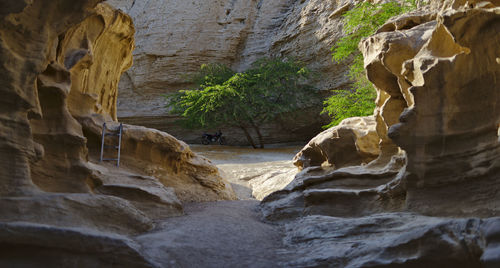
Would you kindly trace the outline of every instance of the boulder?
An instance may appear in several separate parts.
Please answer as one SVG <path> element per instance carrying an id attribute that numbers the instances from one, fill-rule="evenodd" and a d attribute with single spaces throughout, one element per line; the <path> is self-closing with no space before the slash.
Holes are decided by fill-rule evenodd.
<path id="1" fill-rule="evenodd" d="M 380 139 L 376 131 L 376 123 L 373 117 L 356 117 L 343 120 L 339 125 L 324 131 L 311 140 L 294 158 L 294 164 L 301 170 L 308 167 L 326 165 L 338 168 L 355 165 L 365 164 L 377 158 L 380 153 L 379 144 Z"/>

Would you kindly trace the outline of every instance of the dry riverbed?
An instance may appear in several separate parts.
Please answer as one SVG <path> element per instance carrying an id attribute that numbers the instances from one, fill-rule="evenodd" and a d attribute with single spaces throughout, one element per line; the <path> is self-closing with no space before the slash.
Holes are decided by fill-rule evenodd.
<path id="1" fill-rule="evenodd" d="M 264 149 L 254 149 L 246 147 L 237 147 L 210 145 L 191 145 L 192 150 L 201 155 L 209 159 L 218 167 L 223 177 L 230 182 L 238 197 L 243 200 L 254 199 L 261 200 L 266 196 L 275 191 L 282 189 L 291 182 L 298 171 L 296 167 L 292 164 L 292 159 L 303 146 L 270 146 Z"/>
<path id="2" fill-rule="evenodd" d="M 284 187 L 292 180 L 298 169 L 292 163 L 292 157 L 300 150 L 298 146 L 277 147 L 265 149 L 255 149 L 238 147 L 191 145 L 193 151 L 208 158 L 220 169 L 221 173 L 232 185 L 239 198 L 244 200 L 184 204 L 184 210 L 185 214 L 179 217 L 172 217 L 160 222 L 156 229 L 149 233 L 136 237 L 135 241 L 139 243 L 144 252 L 160 267 L 253 267 L 258 268 L 285 267 L 284 263 L 292 257 L 283 242 L 283 226 L 275 225 L 261 221 L 261 217 L 258 207 L 259 202 L 253 198 L 261 199 L 266 195 Z"/>

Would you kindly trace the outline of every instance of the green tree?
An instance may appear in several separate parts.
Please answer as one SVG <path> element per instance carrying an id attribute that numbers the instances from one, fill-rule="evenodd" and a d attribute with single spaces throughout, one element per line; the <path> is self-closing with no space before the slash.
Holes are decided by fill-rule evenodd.
<path id="1" fill-rule="evenodd" d="M 419 4 L 423 1 L 415 0 L 407 0 L 403 1 L 392 1 L 381 4 L 375 4 L 367 1 L 363 1 L 359 3 L 352 9 L 348 11 L 343 15 L 344 21 L 344 31 L 346 35 L 338 41 L 332 49 L 333 53 L 333 60 L 337 62 L 352 60 L 348 74 L 349 78 L 353 81 L 353 87 L 348 89 L 333 90 L 333 95 L 324 101 L 324 108 L 322 113 L 327 113 L 332 119 L 331 123 L 323 127 L 328 128 L 336 125 L 346 118 L 356 116 L 366 116 L 372 114 L 375 107 L 376 92 L 373 86 L 366 77 L 366 75 L 363 64 L 363 58 L 358 49 L 359 42 L 364 38 L 374 34 L 379 27 L 383 25 L 386 21 L 395 16 L 416 9 Z"/>
<path id="2" fill-rule="evenodd" d="M 189 127 L 207 127 L 211 128 L 225 126 L 238 127 L 243 131 L 249 143 L 255 148 L 257 147 L 250 134 L 249 128 L 253 129 L 257 135 L 260 147 L 264 148 L 264 143 L 260 128 L 262 124 L 274 119 L 279 115 L 297 109 L 302 101 L 313 96 L 312 88 L 305 83 L 310 73 L 300 62 L 292 60 L 282 60 L 274 58 L 266 58 L 256 61 L 248 71 L 235 74 L 228 78 L 222 77 L 218 71 L 211 71 L 207 74 L 197 74 L 196 77 L 205 77 L 197 82 L 198 88 L 193 90 L 183 90 L 168 96 L 169 102 L 168 106 L 172 108 L 171 113 L 179 114 L 184 117 L 183 124 Z M 209 70 L 201 68 L 200 72 Z M 213 70 L 221 70 L 220 66 Z"/>
<path id="3" fill-rule="evenodd" d="M 196 88 L 206 87 L 208 86 L 219 85 L 223 83 L 233 76 L 235 72 L 227 66 L 223 64 L 219 63 L 212 63 L 206 64 L 201 65 L 200 70 L 189 77 L 188 76 L 188 81 L 194 84 Z"/>

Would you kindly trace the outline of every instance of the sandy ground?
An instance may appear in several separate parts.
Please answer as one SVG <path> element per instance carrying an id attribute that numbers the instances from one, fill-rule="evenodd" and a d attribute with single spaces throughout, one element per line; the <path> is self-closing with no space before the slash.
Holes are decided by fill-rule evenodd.
<path id="1" fill-rule="evenodd" d="M 215 146 L 211 145 L 206 146 L 202 145 L 191 145 L 192 150 L 201 155 L 207 158 L 219 168 L 221 174 L 226 180 L 230 182 L 239 199 L 244 200 L 249 200 L 256 199 L 261 200 L 270 193 L 281 189 L 291 182 L 298 171 L 292 162 L 293 157 L 303 146 L 270 146 L 264 149 L 254 149 L 246 147 Z"/>
<path id="2" fill-rule="evenodd" d="M 283 187 L 293 179 L 296 169 L 290 161 L 301 147 L 293 146 L 264 149 L 239 148 L 223 146 L 195 146 L 191 148 L 196 152 L 206 157 L 219 167 L 224 177 L 230 181 L 241 200 L 235 201 L 225 201 L 206 203 L 193 203 L 184 205 L 185 215 L 180 217 L 168 218 L 159 223 L 156 229 L 149 233 L 135 238 L 144 252 L 162 267 L 212 267 L 216 268 L 251 267 L 260 268 L 283 267 L 283 263 L 287 258 L 286 251 L 283 247 L 283 232 L 282 227 L 266 223 L 261 221 L 258 206 L 259 202 L 253 198 L 252 192 L 259 197 L 275 188 Z"/>
<path id="3" fill-rule="evenodd" d="M 140 236 L 135 239 L 142 247 L 144 251 L 162 267 L 232 267 L 254 267 L 258 268 L 273 267 L 281 267 L 282 261 L 286 260 L 286 254 L 282 246 L 282 232 L 281 227 L 263 223 L 257 210 L 258 201 L 245 200 L 226 201 L 207 203 L 193 203 L 185 206 L 186 215 L 181 217 L 169 218 L 162 222 L 156 230 L 145 235 Z"/>

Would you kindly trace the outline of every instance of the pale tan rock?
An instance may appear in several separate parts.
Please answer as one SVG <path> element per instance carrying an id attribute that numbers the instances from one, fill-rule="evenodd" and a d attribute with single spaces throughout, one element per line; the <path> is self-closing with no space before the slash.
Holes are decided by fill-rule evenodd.
<path id="1" fill-rule="evenodd" d="M 68 109 L 67 100 L 71 85 L 70 74 L 64 67 L 56 63 L 49 65 L 45 71 L 39 75 L 37 80 L 38 98 L 41 109 L 41 118 L 29 120 L 33 133 L 33 140 L 42 146 L 43 150 L 43 155 L 31 162 L 31 179 L 39 188 L 45 191 L 52 192 L 85 193 L 90 192 L 87 181 L 92 171 L 86 167 L 87 156 L 86 139 L 83 134 L 81 126 L 71 115 Z"/>
<path id="2" fill-rule="evenodd" d="M 2 97 L 0 101 L 0 178 L 0 196 L 34 194 L 37 190 L 31 180 L 29 159 L 35 159 L 41 156 L 43 149 L 37 145 L 33 141 L 29 119 L 41 117 L 41 109 L 36 88 L 36 77 L 45 70 L 50 61 L 55 61 L 58 36 L 70 27 L 80 22 L 92 12 L 92 8 L 97 4 L 98 0 L 81 1 L 72 4 L 71 9 L 62 1 L 36 1 L 30 4 L 28 2 L 8 0 L 3 2 L 2 9 L 0 13 L 0 33 L 2 37 L 0 42 L 1 58 L 2 64 L 0 68 L 1 78 L 0 93 Z"/>
<path id="3" fill-rule="evenodd" d="M 0 30 L 2 37 L 0 44 L 2 62 L 0 79 L 2 83 L 1 113 L 0 172 L 1 221 L 11 222 L 22 221 L 49 224 L 64 227 L 83 227 L 106 231 L 130 234 L 149 230 L 153 225 L 150 219 L 127 201 L 119 198 L 84 193 L 90 191 L 85 180 L 90 171 L 86 166 L 86 152 L 85 141 L 80 124 L 72 117 L 66 105 L 71 83 L 69 71 L 56 62 L 57 56 L 58 36 L 94 12 L 94 7 L 98 1 L 81 1 L 77 3 L 60 1 L 36 1 L 30 4 L 8 1 L 0 16 Z M 42 191 L 68 191 L 64 194 L 50 194 Z M 83 194 L 68 194 L 68 192 L 83 192 Z M 43 168 L 40 164 L 47 164 Z"/>
<path id="4" fill-rule="evenodd" d="M 127 5 L 122 1 L 107 1 L 107 3 L 123 8 L 133 19 L 136 29 L 136 48 L 134 52 L 134 66 L 123 76 L 120 87 L 120 96 L 118 104 L 120 108 L 120 117 L 162 115 L 166 114 L 163 94 L 185 88 L 187 84 L 185 80 L 187 74 L 197 71 L 203 63 L 218 62 L 231 64 L 242 44 L 244 36 L 251 30 L 256 2 L 239 0 L 235 1 L 218 0 L 204 1 L 199 0 L 193 1 L 169 0 L 167 1 L 135 1 Z"/>
<path id="5" fill-rule="evenodd" d="M 120 75 L 132 65 L 132 51 L 134 47 L 134 27 L 129 16 L 104 4 L 99 4 L 96 8 L 96 14 L 88 18 L 80 24 L 67 31 L 60 43 L 58 61 L 71 69 L 71 89 L 68 99 L 68 106 L 72 116 L 78 119 L 84 127 L 83 131 L 87 140 L 86 146 L 96 151 L 100 150 L 100 138 L 102 122 L 116 119 L 116 102 L 118 94 L 118 82 Z M 123 137 L 122 166 L 131 166 L 139 176 L 145 175 L 153 176 L 158 180 L 164 182 L 166 186 L 175 186 L 177 192 L 183 201 L 192 200 L 212 201 L 220 199 L 234 199 L 231 188 L 226 188 L 215 168 L 197 159 L 187 146 L 166 133 L 150 129 L 136 127 L 128 125 Z M 144 194 L 142 182 L 137 181 L 137 187 L 132 183 L 127 184 L 131 191 L 140 191 Z M 181 211 L 178 201 L 172 201 L 167 205 L 174 208 L 173 215 Z M 174 196 L 166 199 L 174 200 L 178 199 Z M 110 187 L 106 187 L 106 191 L 110 193 Z M 125 192 L 123 186 L 119 192 Z M 193 164 L 197 160 L 201 164 Z M 119 191 L 114 187 L 114 192 Z M 71 191 L 66 188 L 66 192 Z"/>
<path id="6" fill-rule="evenodd" d="M 377 107 L 375 111 L 377 132 L 381 140 L 379 158 L 364 166 L 353 166 L 331 171 L 320 167 L 310 167 L 299 173 L 291 184 L 284 189 L 265 198 L 261 206 L 265 217 L 272 220 L 282 220 L 304 215 L 325 215 L 347 217 L 370 215 L 374 213 L 408 210 L 427 214 L 445 216 L 476 216 L 487 217 L 499 214 L 498 190 L 500 186 L 497 174 L 500 166 L 498 129 L 500 124 L 498 106 L 498 79 L 500 72 L 497 49 L 500 9 L 493 4 L 461 5 L 455 9 L 448 8 L 433 14 L 431 8 L 394 19 L 380 29 L 378 33 L 364 40 L 359 46 L 364 55 L 368 77 L 378 90 Z M 325 158 L 318 157 L 318 163 Z"/>
<path id="7" fill-rule="evenodd" d="M 233 188 L 236 192 L 239 199 L 254 199 L 261 200 L 273 192 L 278 191 L 286 187 L 293 179 L 298 170 L 293 165 L 291 160 L 275 160 L 267 162 L 247 163 L 216 164 L 221 171 L 222 176 L 232 183 Z"/>
<path id="8" fill-rule="evenodd" d="M 500 6 L 500 1 L 496 0 L 431 0 L 430 5 L 435 9 L 443 11 L 447 9 L 451 9 L 470 8 L 474 7 L 479 8 L 487 8 L 496 7 Z"/>
<path id="9" fill-rule="evenodd" d="M 325 215 L 337 217 L 357 217 L 392 211 L 402 211 L 404 207 L 404 195 L 382 196 L 382 186 L 389 184 L 398 176 L 405 163 L 405 158 L 401 156 L 396 156 L 383 168 L 373 168 L 369 165 L 361 166 L 353 166 L 336 169 L 321 167 L 309 167 L 297 174 L 291 183 L 282 190 L 272 193 L 264 198 L 260 206 L 264 217 L 268 220 L 275 221 L 287 221 L 310 215 Z"/>
<path id="10" fill-rule="evenodd" d="M 146 152 L 134 151 L 132 144 L 129 151 L 125 150 L 124 161 L 136 164 L 144 162 L 134 160 L 141 156 L 152 162 L 145 166 L 136 165 L 121 171 L 109 166 L 90 163 L 89 148 L 97 148 L 100 144 L 89 129 L 82 128 L 82 122 L 90 118 L 100 118 L 99 124 L 94 124 L 95 136 L 100 135 L 102 121 L 116 118 L 117 83 L 122 72 L 130 66 L 134 29 L 130 18 L 124 13 L 93 1 L 70 2 L 61 1 L 38 1 L 29 5 L 9 3 L 0 15 L 0 31 L 2 35 L 0 42 L 1 59 L 6 62 L 1 67 L 2 94 L 0 115 L 0 164 L 3 169 L 0 173 L 0 221 L 8 222 L 21 221 L 44 224 L 60 227 L 83 227 L 104 232 L 131 234 L 145 232 L 153 227 L 152 219 L 183 214 L 182 206 L 173 189 L 163 185 L 157 177 L 145 176 L 147 170 L 151 170 L 174 167 L 179 175 L 175 181 L 189 189 L 191 185 L 197 189 L 183 194 L 192 197 L 200 193 L 200 200 L 215 200 L 232 197 L 232 190 L 223 183 L 214 166 L 198 158 L 183 144 L 167 134 L 142 129 L 135 132 L 135 136 L 126 136 L 125 143 L 133 139 L 134 144 L 146 150 L 166 151 L 165 147 L 178 149 L 171 158 L 161 159 L 162 153 L 148 159 Z"/>
<path id="11" fill-rule="evenodd" d="M 132 66 L 132 52 L 134 48 L 134 36 L 135 30 L 132 20 L 128 15 L 105 4 L 99 4 L 96 8 L 96 13 L 81 23 L 67 31 L 60 42 L 58 54 L 58 62 L 66 67 L 71 73 L 71 89 L 68 99 L 68 105 L 72 115 L 76 117 L 94 113 L 111 116 L 113 120 L 117 120 L 116 111 L 116 103 L 118 96 L 118 85 L 121 74 Z"/>
<path id="12" fill-rule="evenodd" d="M 172 187 L 180 200 L 184 202 L 197 201 L 212 201 L 228 199 L 237 199 L 229 183 L 221 177 L 216 167 L 206 159 L 194 153 L 187 144 L 162 131 L 131 125 L 124 125 L 122 140 L 121 166 L 140 176 L 148 176 L 153 177 L 167 187 Z M 93 117 L 81 118 L 81 122 L 89 140 L 88 147 L 92 158 L 98 160 L 100 151 L 101 127 L 102 117 Z M 116 144 L 116 139 L 108 137 L 105 142 L 109 145 Z M 119 124 L 107 122 L 110 129 L 115 129 Z M 116 153 L 114 150 L 105 153 Z"/>
<path id="13" fill-rule="evenodd" d="M 284 161 L 275 163 L 277 162 L 272 163 L 273 169 L 267 168 L 264 166 L 259 168 L 261 174 L 260 174 L 249 181 L 249 183 L 252 189 L 252 195 L 258 200 L 263 200 L 267 196 L 274 192 L 278 191 L 286 187 L 293 179 L 297 172 L 290 161 Z"/>
<path id="14" fill-rule="evenodd" d="M 319 116 L 324 96 L 329 94 L 329 90 L 348 87 L 350 83 L 346 75 L 347 63 L 332 63 L 330 49 L 342 35 L 342 15 L 353 6 L 350 0 L 329 1 L 313 0 L 292 2 L 284 0 L 245 1 L 213 0 L 123 1 L 111 0 L 106 2 L 125 11 L 133 18 L 137 31 L 137 47 L 134 53 L 134 65 L 120 80 L 120 96 L 118 100 L 118 116 L 126 123 L 159 129 L 189 143 L 200 143 L 200 137 L 203 130 L 196 131 L 184 129 L 173 123 L 178 117 L 169 116 L 165 108 L 166 101 L 163 94 L 189 88 L 186 77 L 199 69 L 201 64 L 219 62 L 227 64 L 239 71 L 245 70 L 258 58 L 272 56 L 291 57 L 302 61 L 318 74 L 311 80 L 323 93 L 318 94 L 318 98 L 305 105 L 308 109 L 277 120 L 263 127 L 262 133 L 266 143 L 274 143 L 300 141 L 307 141 L 314 137 L 329 120 L 328 116 Z M 230 139 L 228 143 L 234 145 L 247 145 L 244 134 L 241 129 L 222 129 Z"/>
<path id="15" fill-rule="evenodd" d="M 165 186 L 174 188 L 179 198 L 183 201 L 214 201 L 224 199 L 236 199 L 235 195 L 229 183 L 225 182 L 220 176 L 217 168 L 206 159 L 193 153 L 188 145 L 168 134 L 157 130 L 134 126 L 126 125 L 123 140 L 123 160 L 125 164 L 139 170 L 145 170 L 148 175 L 157 177 Z"/>
<path id="16" fill-rule="evenodd" d="M 381 93 L 390 96 L 384 105 L 378 107 L 382 118 L 399 118 L 399 120 L 385 120 L 388 136 L 406 152 L 408 160 L 403 182 L 407 192 L 406 204 L 410 209 L 432 214 L 459 215 L 468 215 L 496 213 L 496 173 L 500 164 L 498 157 L 500 153 L 497 133 L 500 120 L 498 108 L 498 80 L 500 69 L 496 61 L 497 53 L 495 48 L 499 38 L 498 29 L 499 10 L 489 5 L 479 8 L 474 5 L 458 5 L 457 10 L 446 9 L 438 15 L 437 21 L 426 23 L 405 31 L 380 33 L 366 40 L 361 46 L 366 57 L 365 65 L 370 79 Z M 404 99 L 397 109 L 387 110 L 385 106 L 390 102 L 394 103 Z M 436 203 L 431 207 L 425 203 Z M 411 53 L 400 53 L 405 50 Z M 463 205 L 457 206 L 457 201 Z"/>
<path id="17" fill-rule="evenodd" d="M 157 178 L 138 174 L 135 172 L 123 168 L 118 168 L 114 165 L 110 164 L 106 165 L 102 163 L 96 164 L 92 163 L 88 163 L 93 172 L 91 178 L 91 188 L 94 193 L 119 197 L 128 200 L 137 208 L 151 218 L 154 219 L 183 215 L 183 208 L 173 188 L 165 187 Z"/>
<path id="18" fill-rule="evenodd" d="M 326 165 L 338 168 L 355 165 L 366 164 L 378 157 L 380 153 L 379 145 L 380 139 L 376 131 L 376 123 L 373 117 L 356 117 L 343 120 L 339 125 L 324 131 L 311 140 L 294 158 L 294 165 L 301 169 L 313 166 L 319 166 Z"/>

